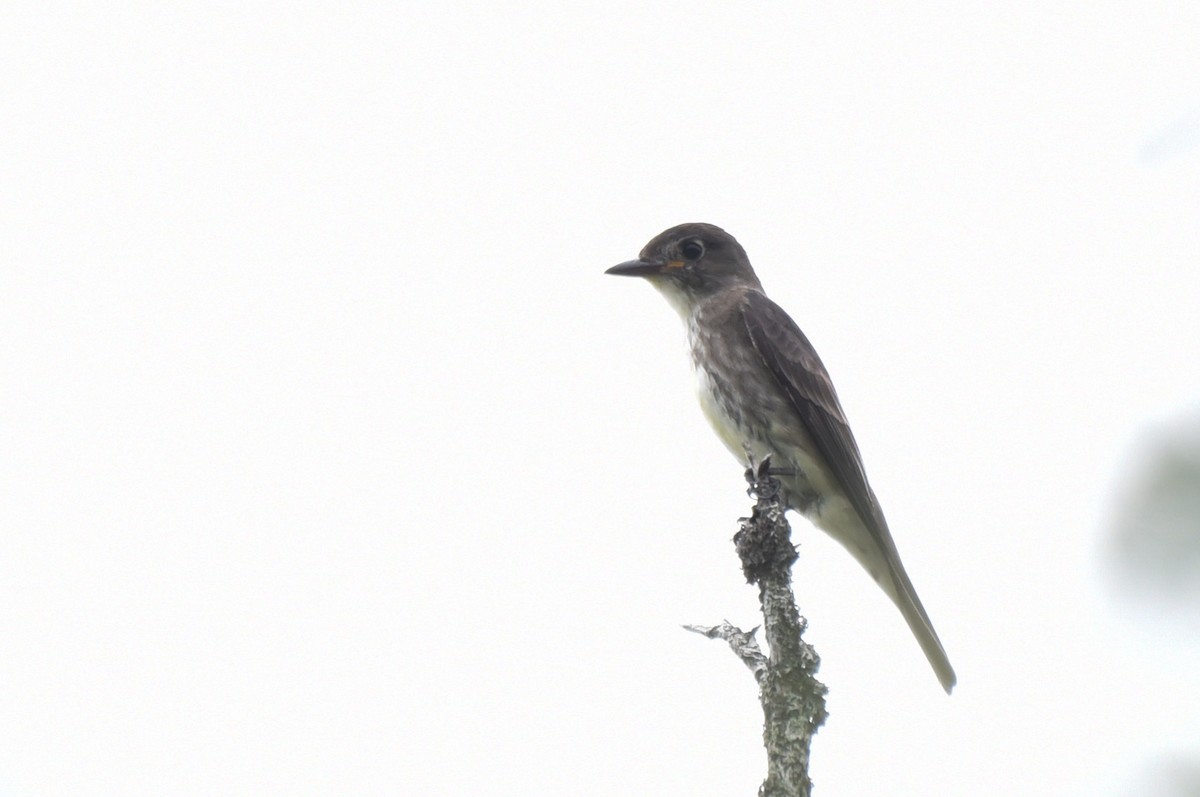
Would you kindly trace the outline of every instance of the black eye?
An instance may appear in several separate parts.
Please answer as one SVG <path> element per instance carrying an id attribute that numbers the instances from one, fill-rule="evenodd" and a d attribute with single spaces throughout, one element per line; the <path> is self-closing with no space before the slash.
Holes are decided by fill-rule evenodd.
<path id="1" fill-rule="evenodd" d="M 682 243 L 680 247 L 680 252 L 686 260 L 697 260 L 701 258 L 705 251 L 703 244 L 698 240 L 689 240 Z"/>

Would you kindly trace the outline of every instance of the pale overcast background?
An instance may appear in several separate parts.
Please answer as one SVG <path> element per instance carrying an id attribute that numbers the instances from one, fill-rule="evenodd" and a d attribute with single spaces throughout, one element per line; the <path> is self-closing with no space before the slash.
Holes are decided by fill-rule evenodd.
<path id="1" fill-rule="evenodd" d="M 0 18 L 0 795 L 753 795 L 765 771 L 753 678 L 722 644 L 681 631 L 681 623 L 757 624 L 755 589 L 743 584 L 730 539 L 748 506 L 739 466 L 712 436 L 694 402 L 681 322 L 648 285 L 602 274 L 664 228 L 687 220 L 719 223 L 743 242 L 769 291 L 805 328 L 833 374 L 908 568 L 960 675 L 954 696 L 944 695 L 897 612 L 844 552 L 798 519 L 797 592 L 830 689 L 830 718 L 815 742 L 812 773 L 821 795 L 1175 795 L 1200 766 L 1200 629 L 1122 591 L 1110 540 L 1130 477 L 1155 440 L 1180 441 L 1200 426 L 1200 5 L 1190 2 L 948 4 L 606 3 L 7 4 Z"/>

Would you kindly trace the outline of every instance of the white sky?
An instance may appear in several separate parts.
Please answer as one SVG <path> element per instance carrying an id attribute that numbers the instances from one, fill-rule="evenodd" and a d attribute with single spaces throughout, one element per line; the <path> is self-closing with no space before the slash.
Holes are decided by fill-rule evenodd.
<path id="1" fill-rule="evenodd" d="M 908 568 L 959 672 L 959 689 L 945 697 L 896 611 L 846 554 L 798 519 L 797 594 L 824 662 L 831 717 L 814 746 L 813 774 L 821 795 L 1132 795 L 1161 758 L 1200 751 L 1200 652 L 1122 614 L 1103 582 L 1104 535 L 1123 465 L 1142 433 L 1196 409 L 1200 386 L 1200 6 L 1193 2 L 946 4 L 631 4 L 8 4 L 0 28 L 0 449 L 0 792 L 13 795 L 753 794 L 765 770 L 753 679 L 724 647 L 680 630 L 681 623 L 757 624 L 755 590 L 743 584 L 729 539 L 748 508 L 738 467 L 707 429 L 692 397 L 679 319 L 648 286 L 602 274 L 675 222 L 717 222 L 743 242 L 768 289 L 810 335 L 833 374 Z"/>

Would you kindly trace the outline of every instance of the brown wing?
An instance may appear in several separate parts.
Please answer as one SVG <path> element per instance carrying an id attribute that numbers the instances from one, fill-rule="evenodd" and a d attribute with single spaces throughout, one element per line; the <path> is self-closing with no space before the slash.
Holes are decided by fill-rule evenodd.
<path id="1" fill-rule="evenodd" d="M 938 676 L 943 687 L 949 694 L 956 681 L 954 670 L 902 564 L 878 502 L 868 484 L 858 448 L 846 420 L 829 376 L 812 345 L 788 315 L 763 294 L 754 291 L 746 293 L 742 309 L 742 316 L 752 344 L 800 417 L 822 457 L 883 554 L 888 564 L 894 589 L 889 591 Z"/>
<path id="2" fill-rule="evenodd" d="M 894 549 L 881 509 L 867 481 L 859 450 L 846 420 L 830 378 L 814 348 L 792 319 L 777 305 L 760 292 L 746 293 L 742 314 L 751 342 L 800 417 L 821 455 L 858 514 L 875 537 L 881 541 L 890 555 Z"/>

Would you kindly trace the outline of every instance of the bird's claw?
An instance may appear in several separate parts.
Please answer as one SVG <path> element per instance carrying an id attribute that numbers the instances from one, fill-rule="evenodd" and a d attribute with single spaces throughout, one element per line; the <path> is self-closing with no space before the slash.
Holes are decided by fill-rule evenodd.
<path id="1" fill-rule="evenodd" d="M 767 455 L 762 461 L 756 464 L 748 451 L 747 453 L 748 466 L 744 475 L 748 485 L 747 494 L 751 497 L 766 499 L 774 498 L 779 495 L 782 487 L 778 476 L 791 476 L 795 474 L 795 468 L 776 468 L 771 466 L 771 456 Z"/>

